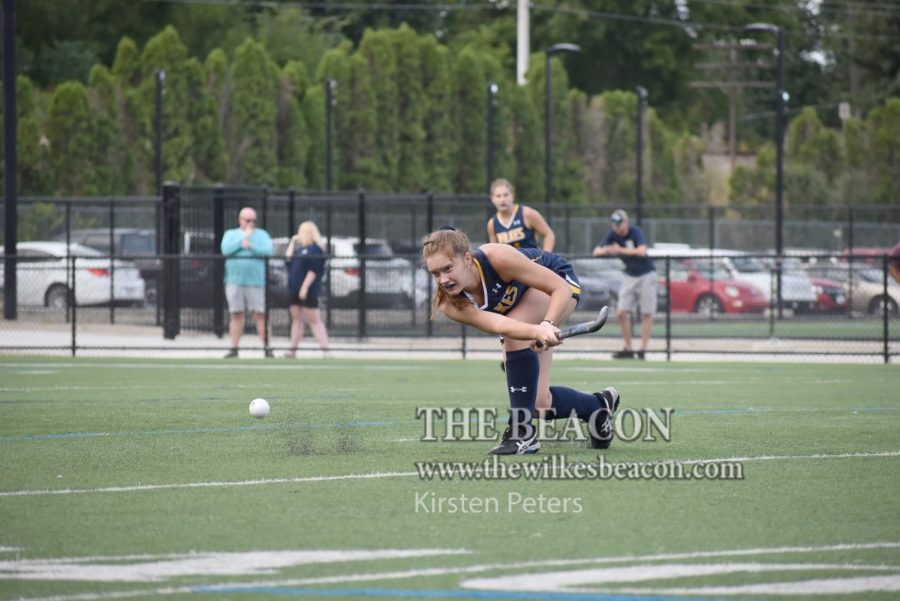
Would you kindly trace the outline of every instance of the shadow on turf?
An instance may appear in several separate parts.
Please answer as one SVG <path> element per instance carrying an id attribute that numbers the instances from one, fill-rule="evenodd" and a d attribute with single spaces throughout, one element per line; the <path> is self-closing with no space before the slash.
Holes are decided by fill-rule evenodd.
<path id="1" fill-rule="evenodd" d="M 274 432 L 286 450 L 288 455 L 295 456 L 310 456 L 336 454 L 338 455 L 351 454 L 360 450 L 362 438 L 359 428 L 354 428 L 350 425 L 356 420 L 350 416 L 341 416 L 336 425 L 325 428 L 279 428 Z M 302 423 L 300 416 L 290 416 L 288 421 L 292 423 Z"/>

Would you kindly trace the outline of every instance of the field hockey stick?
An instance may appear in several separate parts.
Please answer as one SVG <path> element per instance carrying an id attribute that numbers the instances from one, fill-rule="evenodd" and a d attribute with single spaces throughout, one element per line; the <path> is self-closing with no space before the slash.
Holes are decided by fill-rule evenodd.
<path id="1" fill-rule="evenodd" d="M 609 312 L 609 307 L 604 305 L 599 312 L 596 318 L 593 320 L 576 324 L 560 331 L 557 338 L 561 341 L 566 338 L 597 332 L 603 327 L 607 320 Z M 543 346 L 540 342 L 537 346 Z"/>

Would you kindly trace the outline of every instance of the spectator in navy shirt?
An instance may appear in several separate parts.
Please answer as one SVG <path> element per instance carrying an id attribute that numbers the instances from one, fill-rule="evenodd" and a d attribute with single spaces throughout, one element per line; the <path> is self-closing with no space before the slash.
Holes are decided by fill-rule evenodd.
<path id="1" fill-rule="evenodd" d="M 625 274 L 620 288 L 618 300 L 618 315 L 624 341 L 624 349 L 614 354 L 613 358 L 624 359 L 637 358 L 644 359 L 650 337 L 657 301 L 657 277 L 652 260 L 647 257 L 647 242 L 643 231 L 638 226 L 630 225 L 627 213 L 620 209 L 613 212 L 611 216 L 611 230 L 606 237 L 593 251 L 593 256 L 619 256 L 625 264 Z M 636 355 L 632 347 L 631 316 L 636 307 L 640 307 L 641 323 L 641 345 Z"/>
<path id="2" fill-rule="evenodd" d="M 320 317 L 318 303 L 324 273 L 325 259 L 320 232 L 314 222 L 306 221 L 299 226 L 297 235 L 292 237 L 284 254 L 288 262 L 289 278 L 288 287 L 290 296 L 289 301 L 289 308 L 291 316 L 291 334 L 289 350 L 285 353 L 285 357 L 291 358 L 296 356 L 296 351 L 303 336 L 305 324 L 309 324 L 311 330 L 322 351 L 328 353 L 328 336 L 325 326 Z"/>

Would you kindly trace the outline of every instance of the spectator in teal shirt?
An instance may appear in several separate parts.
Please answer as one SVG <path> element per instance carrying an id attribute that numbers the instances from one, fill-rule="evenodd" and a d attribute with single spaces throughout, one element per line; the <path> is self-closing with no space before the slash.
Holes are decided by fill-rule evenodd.
<path id="1" fill-rule="evenodd" d="M 224 283 L 230 313 L 229 332 L 231 343 L 231 349 L 224 357 L 233 358 L 238 356 L 239 342 L 244 330 L 244 319 L 245 311 L 253 311 L 256 323 L 256 328 L 264 347 L 266 357 L 272 357 L 273 353 L 268 344 L 268 334 L 265 327 L 265 290 L 267 266 L 266 258 L 273 255 L 273 244 L 270 236 L 265 230 L 256 227 L 256 213 L 253 208 L 245 207 L 239 212 L 239 227 L 225 232 L 221 244 L 221 252 L 226 258 Z"/>

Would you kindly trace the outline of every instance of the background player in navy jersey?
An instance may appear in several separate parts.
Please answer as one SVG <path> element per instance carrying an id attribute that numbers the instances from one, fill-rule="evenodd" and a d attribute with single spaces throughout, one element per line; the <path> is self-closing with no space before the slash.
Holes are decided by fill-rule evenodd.
<path id="1" fill-rule="evenodd" d="M 599 393 L 587 394 L 566 387 L 550 386 L 552 347 L 559 345 L 559 327 L 575 309 L 580 291 L 579 282 L 570 264 L 561 257 L 539 249 L 515 249 L 507 245 L 489 243 L 470 253 L 467 235 L 452 229 L 441 229 L 423 238 L 423 260 L 436 285 L 433 313 L 440 311 L 453 320 L 505 338 L 507 388 L 510 402 L 510 423 L 499 445 L 490 451 L 494 454 L 523 454 L 536 452 L 541 447 L 531 418 L 537 416 L 546 419 L 567 419 L 572 413 L 590 424 L 591 440 L 593 448 L 608 448 L 612 437 L 611 416 L 619 402 L 619 392 L 611 386 Z"/>
<path id="2" fill-rule="evenodd" d="M 495 179 L 491 185 L 491 200 L 496 210 L 496 214 L 487 223 L 488 241 L 494 243 L 509 244 L 516 248 L 542 248 L 547 251 L 552 251 L 555 243 L 555 234 L 541 214 L 532 208 L 516 204 L 514 198 L 514 189 L 511 183 L 505 179 Z M 539 246 L 536 236 L 540 236 L 543 244 Z"/>

